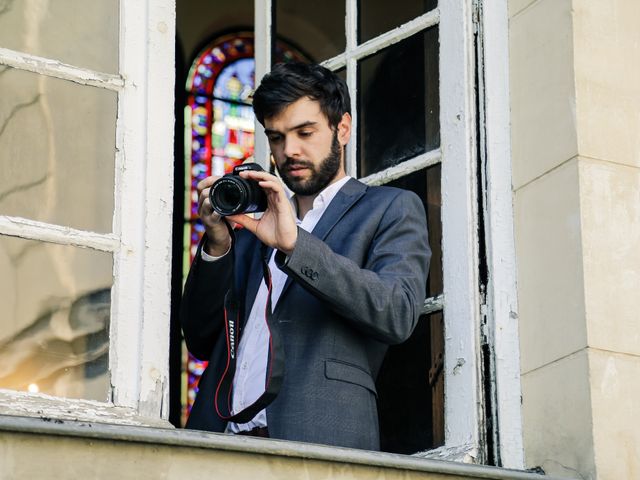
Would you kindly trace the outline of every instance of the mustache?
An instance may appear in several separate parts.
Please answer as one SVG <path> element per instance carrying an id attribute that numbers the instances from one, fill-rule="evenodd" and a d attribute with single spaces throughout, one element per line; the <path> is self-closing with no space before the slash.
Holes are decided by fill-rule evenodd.
<path id="1" fill-rule="evenodd" d="M 307 168 L 312 169 L 314 168 L 314 164 L 312 162 L 304 160 L 289 158 L 291 157 L 287 157 L 283 166 L 284 169 L 286 169 L 294 167 L 303 167 Z"/>

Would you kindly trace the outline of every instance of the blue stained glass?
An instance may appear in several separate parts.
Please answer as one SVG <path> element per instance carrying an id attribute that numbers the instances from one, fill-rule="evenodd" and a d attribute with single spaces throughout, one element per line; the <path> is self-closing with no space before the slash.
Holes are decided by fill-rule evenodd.
<path id="1" fill-rule="evenodd" d="M 251 58 L 237 60 L 222 70 L 216 80 L 214 90 L 214 96 L 218 98 L 234 100 L 248 101 L 248 98 L 254 86 L 255 72 L 255 61 Z"/>

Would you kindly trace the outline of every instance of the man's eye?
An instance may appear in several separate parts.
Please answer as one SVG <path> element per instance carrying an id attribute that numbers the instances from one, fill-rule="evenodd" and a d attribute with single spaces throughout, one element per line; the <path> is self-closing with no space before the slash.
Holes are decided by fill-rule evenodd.
<path id="1" fill-rule="evenodd" d="M 307 137 L 311 136 L 313 132 L 309 131 L 300 131 L 299 134 L 302 137 Z"/>
<path id="2" fill-rule="evenodd" d="M 267 137 L 269 142 L 273 143 L 277 143 L 278 142 L 282 139 L 282 137 L 278 135 L 271 135 Z"/>

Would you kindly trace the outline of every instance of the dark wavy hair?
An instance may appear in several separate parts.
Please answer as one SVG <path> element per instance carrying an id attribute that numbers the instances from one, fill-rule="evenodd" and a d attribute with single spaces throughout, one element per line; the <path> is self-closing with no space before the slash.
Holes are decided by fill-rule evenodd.
<path id="1" fill-rule="evenodd" d="M 306 97 L 319 102 L 321 110 L 328 119 L 330 127 L 335 128 L 341 120 L 344 113 L 351 113 L 350 98 L 346 83 L 331 70 L 316 64 L 307 64 L 299 62 L 289 62 L 275 65 L 271 72 L 265 75 L 253 96 L 253 108 L 257 119 L 263 126 L 265 118 L 271 118 L 283 111 L 286 107 L 300 99 Z"/>

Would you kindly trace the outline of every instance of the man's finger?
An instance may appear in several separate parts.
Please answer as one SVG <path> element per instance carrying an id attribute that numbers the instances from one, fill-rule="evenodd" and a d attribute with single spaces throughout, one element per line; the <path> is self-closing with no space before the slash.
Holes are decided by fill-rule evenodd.
<path id="1" fill-rule="evenodd" d="M 197 192 L 202 193 L 206 188 L 211 186 L 214 182 L 220 178 L 221 177 L 215 176 L 209 176 L 197 183 Z"/>
<path id="2" fill-rule="evenodd" d="M 232 226 L 236 226 L 234 224 L 240 225 L 248 230 L 255 235 L 259 221 L 247 215 L 243 214 L 239 214 L 237 215 L 233 215 L 225 217 L 230 221 Z"/>

